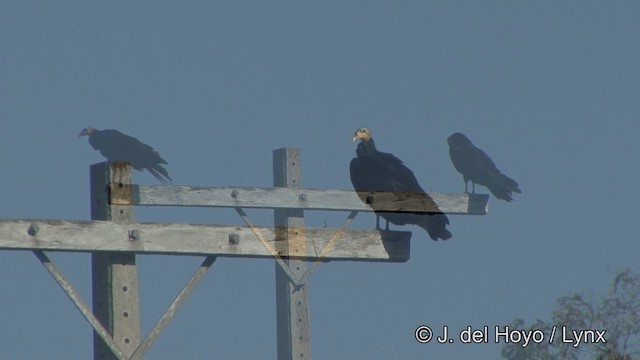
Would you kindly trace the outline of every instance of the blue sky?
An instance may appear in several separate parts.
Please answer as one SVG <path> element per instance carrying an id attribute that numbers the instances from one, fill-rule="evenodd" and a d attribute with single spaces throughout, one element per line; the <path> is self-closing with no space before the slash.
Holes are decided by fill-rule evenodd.
<path id="1" fill-rule="evenodd" d="M 514 317 L 548 319 L 557 298 L 574 291 L 606 292 L 613 271 L 628 267 L 638 271 L 638 210 L 640 107 L 640 45 L 637 2 L 379 1 L 191 1 L 87 2 L 1 1 L 0 16 L 0 218 L 89 219 L 89 165 L 103 160 L 77 133 L 86 126 L 118 129 L 154 146 L 167 161 L 175 184 L 221 186 L 272 186 L 271 150 L 282 147 L 301 147 L 304 187 L 350 189 L 348 165 L 356 150 L 350 139 L 355 128 L 367 126 L 381 149 L 404 159 L 427 191 L 461 192 L 465 186 L 449 160 L 446 139 L 453 132 L 461 131 L 486 151 L 504 172 L 518 181 L 523 192 L 511 203 L 491 199 L 487 216 L 450 216 L 453 241 L 433 243 L 421 229 L 413 227 L 411 258 L 407 263 L 331 263 L 320 266 L 309 283 L 312 350 L 315 359 L 347 359 L 498 358 L 502 345 L 418 344 L 412 334 L 419 324 L 455 329 L 508 324 Z M 149 352 L 148 359 L 201 358 L 231 359 L 276 358 L 274 264 L 272 260 L 220 259 Z M 92 355 L 91 329 L 30 252 L 0 251 L 1 358 L 88 358 Z M 149 330 L 201 260 L 193 257 L 140 256 L 139 265 L 143 333 Z M 141 221 L 229 224 L 243 223 L 232 209 L 138 208 L 135 215 Z M 50 254 L 88 302 L 90 298 L 89 254 Z M 306 225 L 339 227 L 347 213 L 308 212 Z M 353 228 L 371 228 L 375 222 L 372 214 L 359 214 Z M 269 225 L 273 216 L 267 211 L 251 211 L 256 222 Z M 134 173 L 135 183 L 157 184 L 148 173 Z"/>

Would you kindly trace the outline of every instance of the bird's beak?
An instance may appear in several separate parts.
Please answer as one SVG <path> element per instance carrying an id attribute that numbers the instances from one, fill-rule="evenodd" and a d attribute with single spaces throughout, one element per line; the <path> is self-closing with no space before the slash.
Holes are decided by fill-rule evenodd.
<path id="1" fill-rule="evenodd" d="M 360 138 L 356 135 L 355 134 L 352 138 L 352 143 L 354 143 L 358 141 L 359 139 Z"/>
<path id="2" fill-rule="evenodd" d="M 79 133 L 78 138 L 79 138 L 83 136 L 87 135 L 85 130 L 83 130 Z"/>

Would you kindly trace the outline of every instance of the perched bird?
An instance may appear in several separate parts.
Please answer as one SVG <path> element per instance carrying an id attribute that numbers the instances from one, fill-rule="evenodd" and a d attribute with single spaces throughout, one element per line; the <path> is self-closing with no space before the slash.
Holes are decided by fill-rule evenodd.
<path id="1" fill-rule="evenodd" d="M 496 198 L 505 200 L 509 202 L 513 201 L 512 192 L 521 193 L 517 182 L 500 172 L 496 165 L 484 151 L 478 148 L 462 133 L 455 133 L 447 138 L 450 157 L 456 170 L 462 174 L 465 185 L 465 192 L 468 192 L 468 182 L 472 181 L 472 192 L 475 193 L 475 184 L 486 186 Z"/>
<path id="2" fill-rule="evenodd" d="M 437 210 L 429 213 L 414 213 L 384 212 L 376 211 L 376 215 L 384 218 L 387 222 L 387 230 L 389 222 L 398 225 L 415 224 L 426 230 L 430 238 L 437 241 L 439 239 L 446 240 L 453 237 L 446 227 L 449 223 L 447 216 L 438 210 L 437 204 L 422 188 L 411 170 L 403 164 L 403 162 L 392 154 L 378 151 L 370 132 L 365 128 L 360 128 L 353 134 L 352 142 L 360 141 L 356 150 L 356 157 L 350 161 L 350 173 L 351 181 L 356 191 L 412 192 L 421 199 L 426 207 Z M 379 228 L 379 219 L 377 219 L 376 228 Z M 360 197 L 366 203 L 366 198 Z"/>
<path id="3" fill-rule="evenodd" d="M 91 127 L 87 127 L 80 132 L 79 137 L 88 136 L 89 143 L 94 149 L 99 151 L 102 155 L 110 161 L 126 161 L 130 162 L 133 168 L 139 171 L 147 170 L 162 183 L 166 183 L 171 180 L 166 169 L 161 164 L 168 164 L 152 147 L 141 142 L 135 138 L 122 133 L 115 129 L 99 130 Z"/>

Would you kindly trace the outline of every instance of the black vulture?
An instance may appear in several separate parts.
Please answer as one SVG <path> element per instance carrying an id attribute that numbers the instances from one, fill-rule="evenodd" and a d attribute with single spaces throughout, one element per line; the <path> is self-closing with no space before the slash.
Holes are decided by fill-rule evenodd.
<path id="1" fill-rule="evenodd" d="M 377 150 L 373 139 L 368 129 L 360 128 L 353 134 L 352 142 L 360 141 L 356 150 L 357 157 L 353 158 L 350 163 L 350 173 L 351 181 L 356 191 L 412 192 L 422 198 L 423 203 L 430 208 L 438 209 L 437 205 L 419 184 L 412 171 L 404 165 L 402 161 L 390 153 L 381 152 Z M 415 224 L 426 230 L 430 238 L 436 241 L 440 239 L 446 240 L 453 237 L 446 227 L 449 223 L 447 216 L 439 211 L 427 213 L 414 213 L 384 212 L 376 211 L 376 215 L 382 217 L 388 222 L 398 225 Z M 361 196 L 362 200 L 367 203 L 366 199 Z M 375 227 L 379 228 L 378 220 Z"/>
<path id="2" fill-rule="evenodd" d="M 478 148 L 462 133 L 455 133 L 447 138 L 450 157 L 456 170 L 462 174 L 465 185 L 465 192 L 468 192 L 468 182 L 472 181 L 472 192 L 475 193 L 475 184 L 486 186 L 496 198 L 505 200 L 509 202 L 513 201 L 512 192 L 521 193 L 517 182 L 509 177 L 501 173 L 497 167 L 487 154 L 482 150 Z"/>
<path id="3" fill-rule="evenodd" d="M 88 136 L 89 143 L 94 149 L 99 151 L 102 155 L 110 161 L 126 161 L 130 162 L 133 168 L 140 171 L 147 170 L 162 183 L 166 183 L 171 180 L 166 169 L 161 164 L 169 164 L 152 147 L 143 143 L 131 136 L 122 133 L 115 129 L 99 130 L 91 127 L 87 127 L 80 132 L 79 137 Z"/>

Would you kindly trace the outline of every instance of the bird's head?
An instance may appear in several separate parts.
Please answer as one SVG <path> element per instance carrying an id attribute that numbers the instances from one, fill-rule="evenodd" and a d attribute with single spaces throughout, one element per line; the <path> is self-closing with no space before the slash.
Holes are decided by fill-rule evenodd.
<path id="1" fill-rule="evenodd" d="M 90 136 L 96 129 L 91 127 L 86 127 L 79 133 L 78 137 L 86 136 Z"/>
<path id="2" fill-rule="evenodd" d="M 471 141 L 464 134 L 457 132 L 448 137 L 447 139 L 447 143 L 451 146 L 460 145 L 466 145 L 471 144 Z"/>
<path id="3" fill-rule="evenodd" d="M 354 143 L 358 141 L 367 141 L 371 140 L 372 137 L 370 131 L 366 128 L 358 128 L 353 135 L 352 140 L 353 144 Z"/>

